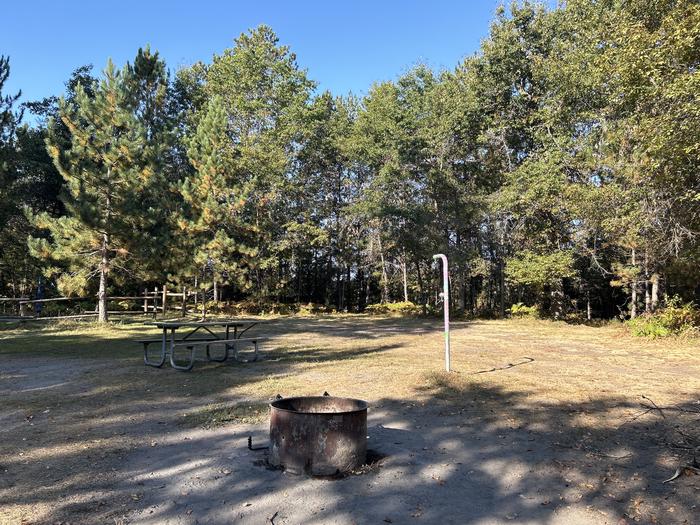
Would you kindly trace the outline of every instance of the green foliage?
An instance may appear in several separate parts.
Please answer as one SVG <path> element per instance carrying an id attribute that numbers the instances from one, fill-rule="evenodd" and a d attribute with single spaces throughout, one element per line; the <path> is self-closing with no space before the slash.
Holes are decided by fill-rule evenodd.
<path id="1" fill-rule="evenodd" d="M 188 156 L 195 172 L 181 183 L 179 189 L 185 204 L 184 213 L 176 218 L 186 250 L 190 252 L 191 265 L 182 265 L 179 271 L 197 275 L 198 269 L 214 265 L 217 277 L 225 282 L 233 282 L 246 289 L 248 276 L 243 272 L 257 254 L 251 243 L 245 243 L 256 233 L 255 225 L 249 223 L 253 183 L 247 175 L 235 169 L 234 160 L 236 154 L 228 134 L 226 113 L 221 99 L 215 97 L 208 103 L 205 114 L 201 118 L 193 135 L 187 139 Z"/>
<path id="2" fill-rule="evenodd" d="M 520 302 L 512 305 L 509 310 L 511 317 L 516 318 L 541 318 L 541 312 L 537 306 L 528 306 Z"/>
<path id="3" fill-rule="evenodd" d="M 234 302 L 208 301 L 206 307 L 207 312 L 216 315 L 234 315 L 238 316 L 255 315 L 311 315 L 328 314 L 337 313 L 334 308 L 320 304 L 314 303 L 284 303 L 255 298 Z"/>
<path id="4" fill-rule="evenodd" d="M 262 271 L 279 266 L 280 256 L 299 235 L 304 241 L 321 242 L 324 234 L 312 225 L 297 226 L 289 221 L 290 217 L 285 207 L 292 159 L 291 151 L 303 141 L 303 121 L 312 84 L 296 63 L 296 58 L 268 27 L 261 26 L 236 38 L 235 46 L 214 57 L 213 63 L 180 75 L 179 82 L 184 92 L 195 99 L 189 110 L 192 124 L 185 140 L 188 158 L 193 170 L 176 188 L 184 200 L 184 208 L 175 212 L 183 256 L 187 263 L 179 266 L 175 276 L 180 279 L 198 276 L 200 285 L 207 286 L 215 279 L 240 291 L 250 293 L 268 285 L 259 280 Z"/>
<path id="5" fill-rule="evenodd" d="M 672 333 L 661 321 L 659 318 L 653 315 L 645 315 L 647 314 L 631 319 L 627 323 L 631 332 L 635 336 L 652 338 L 665 337 L 671 335 Z"/>
<path id="6" fill-rule="evenodd" d="M 697 334 L 700 329 L 700 309 L 692 302 L 683 302 L 680 297 L 675 296 L 667 300 L 665 307 L 659 311 L 651 314 L 645 314 L 626 322 L 634 336 L 654 338 L 676 335 L 682 335 Z"/>
<path id="7" fill-rule="evenodd" d="M 9 168 L 9 158 L 12 154 L 12 143 L 14 139 L 14 132 L 15 128 L 21 119 L 21 114 L 16 113 L 13 107 L 20 96 L 21 92 L 10 95 L 2 92 L 10 73 L 9 57 L 0 55 L 0 156 L 0 175 L 7 172 Z"/>
<path id="8" fill-rule="evenodd" d="M 47 149 L 65 182 L 66 190 L 63 201 L 68 215 L 56 218 L 45 212 L 35 214 L 28 210 L 28 215 L 38 229 L 47 231 L 50 236 L 30 238 L 30 248 L 33 255 L 54 263 L 46 270 L 49 276 L 57 276 L 59 289 L 68 294 L 85 294 L 93 277 L 100 277 L 100 319 L 106 319 L 106 305 L 104 301 L 107 273 L 120 270 L 148 268 L 163 239 L 159 228 L 163 218 L 161 207 L 165 176 L 162 160 L 162 148 L 169 144 L 166 97 L 167 75 L 162 61 L 147 49 L 139 51 L 134 66 L 128 64 L 120 72 L 109 61 L 102 80 L 88 92 L 82 84 L 77 83 L 74 100 L 61 99 L 58 111 L 62 126 L 53 121 L 49 125 Z"/>
<path id="9" fill-rule="evenodd" d="M 540 289 L 554 285 L 564 278 L 574 277 L 575 273 L 573 266 L 573 254 L 569 251 L 555 251 L 551 253 L 541 255 L 528 251 L 524 251 L 517 257 L 508 260 L 506 268 L 506 274 L 509 280 L 514 283 L 536 287 Z"/>
<path id="10" fill-rule="evenodd" d="M 165 64 L 146 48 L 120 72 L 111 67 L 99 83 L 85 66 L 72 74 L 63 102 L 51 98 L 27 105 L 42 121 L 36 129 L 18 128 L 19 114 L 10 108 L 15 98 L 0 94 L 0 286 L 35 275 L 39 264 L 16 241 L 31 234 L 33 251 L 64 292 L 76 294 L 94 292 L 93 278 L 100 273 L 112 287 L 135 286 L 138 281 L 171 279 L 205 294 L 216 282 L 226 298 L 244 298 L 255 311 L 294 312 L 303 304 L 326 304 L 330 310 L 392 313 L 391 301 L 399 298 L 439 310 L 433 253 L 449 256 L 454 308 L 469 315 L 500 316 L 516 299 L 535 306 L 513 305 L 511 315 L 523 315 L 532 308 L 557 318 L 611 317 L 624 305 L 638 314 L 644 289 L 657 297 L 668 283 L 687 300 L 696 299 L 700 262 L 700 154 L 697 53 L 700 48 L 700 5 L 696 2 L 570 0 L 555 8 L 526 1 L 499 8 L 479 51 L 448 71 L 437 73 L 421 64 L 395 79 L 374 84 L 362 99 L 317 92 L 291 50 L 265 25 L 240 35 L 230 49 L 179 71 L 171 82 Z M 61 179 L 39 146 L 45 136 Z M 7 73 L 7 61 L 0 61 L 0 89 Z M 204 305 L 226 312 L 226 303 Z"/>
<path id="11" fill-rule="evenodd" d="M 406 316 L 407 317 L 416 316 L 421 314 L 421 307 L 409 301 L 403 301 L 401 302 L 395 302 L 370 304 L 366 308 L 366 312 L 370 314 L 377 315 Z"/>
<path id="12" fill-rule="evenodd" d="M 0 292 L 10 283 L 22 282 L 28 274 L 32 276 L 32 263 L 27 256 L 27 251 L 23 246 L 23 238 L 29 230 L 21 212 L 22 197 L 26 196 L 18 188 L 17 164 L 20 157 L 17 151 L 16 129 L 22 118 L 21 112 L 17 112 L 14 106 L 21 93 L 9 94 L 3 91 L 10 74 L 9 58 L 0 54 Z M 19 293 L 21 290 L 13 289 L 10 293 Z"/>

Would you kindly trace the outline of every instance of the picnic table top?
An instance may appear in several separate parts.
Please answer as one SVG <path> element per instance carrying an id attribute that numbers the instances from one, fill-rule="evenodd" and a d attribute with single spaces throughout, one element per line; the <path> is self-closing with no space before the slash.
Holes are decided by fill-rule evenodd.
<path id="1" fill-rule="evenodd" d="M 210 327 L 219 326 L 223 327 L 230 326 L 243 326 L 249 324 L 258 324 L 267 322 L 266 320 L 250 319 L 228 319 L 230 320 L 208 321 L 157 321 L 145 323 L 146 324 L 155 326 L 159 328 L 199 327 Z"/>

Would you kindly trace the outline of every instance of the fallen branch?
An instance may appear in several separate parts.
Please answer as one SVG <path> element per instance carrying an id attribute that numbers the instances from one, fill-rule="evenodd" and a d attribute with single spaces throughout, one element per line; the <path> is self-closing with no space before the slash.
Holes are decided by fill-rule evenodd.
<path id="1" fill-rule="evenodd" d="M 616 430 L 620 429 L 624 426 L 637 420 L 644 416 L 653 410 L 655 410 L 653 408 L 649 408 L 645 410 L 625 421 L 620 425 L 618 426 Z"/>
<path id="2" fill-rule="evenodd" d="M 661 415 L 665 418 L 664 410 L 669 411 L 673 411 L 700 415 L 700 410 L 694 410 L 674 405 L 670 406 L 660 406 L 656 404 L 653 400 L 643 394 L 641 397 L 645 399 L 652 404 L 650 405 L 643 403 L 640 404 L 641 406 L 650 410 L 658 410 Z"/>
<path id="3" fill-rule="evenodd" d="M 524 357 L 522 362 L 514 363 L 509 363 L 505 366 L 501 367 L 496 367 L 486 370 L 474 372 L 474 374 L 480 374 L 509 369 L 518 366 L 534 362 L 534 359 L 529 357 Z"/>
<path id="4" fill-rule="evenodd" d="M 564 448 L 581 451 L 590 454 L 600 457 L 603 457 L 616 460 L 625 459 L 633 456 L 633 453 L 629 453 L 618 456 L 610 455 L 582 445 L 569 445 L 557 442 L 554 442 L 553 445 Z"/>
<path id="5" fill-rule="evenodd" d="M 700 474 L 700 468 L 690 465 L 686 465 L 676 469 L 675 473 L 669 478 L 663 481 L 662 484 L 668 483 L 678 478 L 683 474 L 686 474 L 690 472 L 694 472 L 696 474 Z"/>

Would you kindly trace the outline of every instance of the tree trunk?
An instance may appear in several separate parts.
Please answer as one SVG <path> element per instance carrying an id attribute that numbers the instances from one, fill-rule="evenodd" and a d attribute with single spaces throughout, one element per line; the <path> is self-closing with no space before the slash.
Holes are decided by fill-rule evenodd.
<path id="1" fill-rule="evenodd" d="M 219 291 L 217 281 L 215 277 L 213 280 L 213 299 L 215 303 L 218 303 L 219 297 Z"/>
<path id="2" fill-rule="evenodd" d="M 501 259 L 499 266 L 499 278 L 500 300 L 500 317 L 505 319 L 505 296 L 506 290 L 505 291 L 506 284 L 505 286 L 504 264 Z"/>
<path id="3" fill-rule="evenodd" d="M 467 278 L 465 273 L 463 269 L 460 272 L 460 286 L 458 307 L 464 315 L 466 313 L 467 305 Z"/>
<path id="4" fill-rule="evenodd" d="M 408 292 L 408 287 L 407 270 L 406 259 L 405 254 L 402 259 L 402 268 L 403 286 L 404 302 L 408 302 L 409 301 Z"/>
<path id="5" fill-rule="evenodd" d="M 109 262 L 107 253 L 109 242 L 108 234 L 103 234 L 103 238 L 101 250 L 101 261 L 99 267 L 100 278 L 98 296 L 98 322 L 103 323 L 107 322 L 108 318 L 107 309 L 106 278 Z"/>
<path id="6" fill-rule="evenodd" d="M 650 313 L 652 309 L 651 306 L 651 289 L 649 281 L 645 279 L 644 282 L 644 292 L 645 298 L 644 296 L 645 308 L 645 313 Z"/>
<path id="7" fill-rule="evenodd" d="M 554 319 L 559 320 L 563 318 L 566 312 L 565 309 L 564 293 L 563 288 L 563 284 L 560 280 L 552 286 L 551 293 L 551 311 Z"/>
<path id="8" fill-rule="evenodd" d="M 652 287 L 651 292 L 651 311 L 654 312 L 658 307 L 659 298 L 660 278 L 659 274 L 655 273 L 650 277 Z"/>
<path id="9" fill-rule="evenodd" d="M 590 292 L 588 290 L 586 294 L 587 304 L 587 320 L 591 322 L 592 316 L 592 312 L 590 296 Z"/>
<path id="10" fill-rule="evenodd" d="M 386 270 L 386 264 L 380 241 L 380 257 L 382 269 L 382 295 L 381 302 L 384 303 L 388 302 L 389 297 L 388 282 L 388 278 Z"/>
<path id="11" fill-rule="evenodd" d="M 371 271 L 368 271 L 367 276 L 365 282 L 365 298 L 364 305 L 366 306 L 370 304 L 371 298 L 371 281 L 372 275 Z"/>
<path id="12" fill-rule="evenodd" d="M 330 306 L 332 301 L 332 286 L 333 282 L 332 265 L 332 256 L 328 256 L 326 266 L 326 273 L 323 286 L 324 303 L 326 306 Z M 333 250 L 331 245 L 331 252 Z"/>
<path id="13" fill-rule="evenodd" d="M 349 263 L 346 267 L 345 286 L 345 299 L 344 299 L 346 311 L 350 311 L 352 307 L 352 300 L 351 271 L 351 267 Z"/>
<path id="14" fill-rule="evenodd" d="M 419 261 L 416 259 L 415 261 L 417 276 L 419 291 L 419 298 L 421 305 L 422 312 L 425 316 L 427 313 L 427 300 L 424 287 Z"/>
<path id="15" fill-rule="evenodd" d="M 337 311 L 341 311 L 343 307 L 343 289 L 342 272 L 340 267 L 340 263 L 339 263 L 336 270 L 336 307 Z"/>
<path id="16" fill-rule="evenodd" d="M 631 295 L 630 318 L 637 318 L 637 279 L 635 274 L 632 279 L 631 288 Z M 636 252 L 633 248 L 631 254 L 633 271 L 636 272 Z"/>
<path id="17" fill-rule="evenodd" d="M 645 305 L 645 313 L 649 313 L 652 311 L 651 302 L 651 289 L 648 270 L 648 254 L 645 249 L 644 258 L 644 283 Z"/>

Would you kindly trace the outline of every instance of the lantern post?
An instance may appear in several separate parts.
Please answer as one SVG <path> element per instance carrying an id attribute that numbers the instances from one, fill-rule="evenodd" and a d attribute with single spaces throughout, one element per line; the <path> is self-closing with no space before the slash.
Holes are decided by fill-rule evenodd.
<path id="1" fill-rule="evenodd" d="M 443 279 L 443 291 L 439 295 L 443 298 L 444 320 L 445 359 L 445 368 L 447 372 L 450 372 L 450 344 L 449 321 L 449 285 L 448 262 L 447 257 L 443 254 L 435 254 L 432 259 L 439 259 L 442 261 Z"/>

